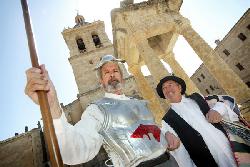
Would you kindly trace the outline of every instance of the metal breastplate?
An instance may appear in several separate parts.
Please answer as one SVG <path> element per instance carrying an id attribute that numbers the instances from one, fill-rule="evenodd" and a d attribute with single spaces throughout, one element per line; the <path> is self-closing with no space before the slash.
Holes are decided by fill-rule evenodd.
<path id="1" fill-rule="evenodd" d="M 166 148 L 166 142 L 165 138 L 158 127 L 157 127 L 152 114 L 148 109 L 145 101 L 135 100 L 119 100 L 107 98 L 103 98 L 95 103 L 104 114 L 104 120 L 102 129 L 99 133 L 103 136 L 104 140 L 104 147 L 108 153 L 112 152 L 118 156 L 125 166 L 133 166 L 137 165 L 141 162 L 146 160 L 153 154 L 157 152 L 163 153 Z"/>

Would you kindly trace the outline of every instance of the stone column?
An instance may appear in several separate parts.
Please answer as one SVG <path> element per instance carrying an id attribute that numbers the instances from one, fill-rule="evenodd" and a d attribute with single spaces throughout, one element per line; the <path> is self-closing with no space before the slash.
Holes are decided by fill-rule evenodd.
<path id="1" fill-rule="evenodd" d="M 156 55 L 154 51 L 149 45 L 147 40 L 145 39 L 143 39 L 139 41 L 137 40 L 136 46 L 137 44 L 137 48 L 141 57 L 144 61 L 148 68 L 151 74 L 157 83 L 164 77 L 168 75 L 170 75 L 167 70 L 163 65 L 160 60 Z"/>
<path id="2" fill-rule="evenodd" d="M 222 87 L 229 95 L 234 96 L 237 100 L 238 103 L 242 103 L 250 99 L 250 90 L 237 74 L 233 71 L 213 49 L 203 40 L 200 36 L 191 26 L 189 20 L 179 15 L 179 17 L 178 18 L 174 20 L 176 24 L 176 29 L 177 33 L 178 33 L 184 36 L 184 37 L 193 49 L 203 62 L 209 71 Z"/>
<path id="3" fill-rule="evenodd" d="M 144 99 L 149 101 L 149 107 L 155 117 L 156 121 L 156 122 L 160 124 L 161 122 L 162 117 L 164 116 L 164 111 L 166 111 L 162 108 L 158 98 L 151 86 L 150 86 L 145 78 L 142 73 L 139 65 L 128 65 L 128 69 L 130 73 L 132 73 L 134 77 L 137 84 L 137 86 L 140 92 Z"/>
<path id="4" fill-rule="evenodd" d="M 193 82 L 185 72 L 178 62 L 176 60 L 174 56 L 174 53 L 172 52 L 168 53 L 163 55 L 165 56 L 162 56 L 162 59 L 167 63 L 168 63 L 172 70 L 175 75 L 181 78 L 185 81 L 187 88 L 186 93 L 189 94 L 196 92 L 199 92 L 200 93 L 199 89 L 196 86 Z"/>

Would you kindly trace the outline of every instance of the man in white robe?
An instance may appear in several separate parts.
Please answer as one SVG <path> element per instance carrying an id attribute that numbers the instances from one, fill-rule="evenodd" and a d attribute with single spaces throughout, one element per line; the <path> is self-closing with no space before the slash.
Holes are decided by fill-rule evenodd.
<path id="1" fill-rule="evenodd" d="M 169 100 L 171 107 L 164 117 L 162 123 L 162 128 L 173 133 L 181 139 L 181 144 L 179 148 L 170 152 L 175 158 L 180 166 L 187 167 L 207 167 L 215 166 L 224 167 L 233 167 L 237 166 L 227 137 L 216 124 L 221 121 L 222 118 L 218 111 L 225 111 L 225 106 L 220 103 L 216 104 L 210 111 L 207 104 L 201 95 L 197 93 L 190 97 L 184 95 L 186 90 L 186 85 L 183 79 L 176 76 L 167 76 L 162 79 L 157 86 L 157 92 L 160 97 Z"/>

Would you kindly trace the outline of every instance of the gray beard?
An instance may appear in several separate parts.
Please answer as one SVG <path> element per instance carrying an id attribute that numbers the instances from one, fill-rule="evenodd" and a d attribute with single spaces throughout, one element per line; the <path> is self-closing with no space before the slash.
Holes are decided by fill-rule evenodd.
<path id="1" fill-rule="evenodd" d="M 109 93 L 116 93 L 114 92 L 119 91 L 123 89 L 123 84 L 118 81 L 111 81 L 113 82 L 109 82 L 107 86 L 105 87 L 105 91 Z"/>

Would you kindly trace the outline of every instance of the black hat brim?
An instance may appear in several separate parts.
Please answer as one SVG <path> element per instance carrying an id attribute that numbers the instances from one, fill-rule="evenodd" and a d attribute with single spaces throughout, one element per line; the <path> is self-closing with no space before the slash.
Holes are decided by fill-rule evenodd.
<path id="1" fill-rule="evenodd" d="M 185 94 L 186 89 L 186 85 L 184 80 L 176 76 L 165 76 L 167 77 L 162 78 L 158 84 L 156 88 L 156 90 L 158 94 L 161 98 L 165 99 L 165 97 L 162 90 L 162 85 L 167 81 L 171 81 L 169 80 L 174 81 L 177 83 L 181 85 L 181 93 L 182 95 Z"/>

